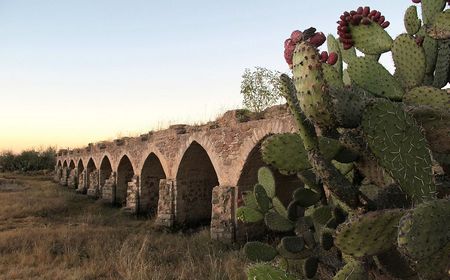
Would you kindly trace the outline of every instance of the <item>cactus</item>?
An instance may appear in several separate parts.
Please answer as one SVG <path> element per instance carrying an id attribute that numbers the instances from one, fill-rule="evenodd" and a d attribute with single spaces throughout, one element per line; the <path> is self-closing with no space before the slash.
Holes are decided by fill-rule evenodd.
<path id="1" fill-rule="evenodd" d="M 260 242 L 256 241 L 252 241 L 254 242 L 249 242 L 245 244 L 243 250 L 245 254 L 250 260 L 255 261 L 268 262 L 273 260 L 278 254 L 277 250 L 270 246 L 265 243 Z"/>
<path id="2" fill-rule="evenodd" d="M 352 220 L 339 226 L 336 232 L 335 244 L 342 252 L 356 257 L 373 256 L 384 252 L 393 247 L 396 239 L 397 225 L 403 214 L 401 210 L 395 209 L 370 212 L 364 215 L 356 217 Z"/>
<path id="3" fill-rule="evenodd" d="M 406 32 L 393 40 L 386 31 L 389 23 L 379 11 L 364 6 L 342 14 L 338 22 L 338 40 L 332 35 L 325 36 L 312 27 L 302 31 L 294 31 L 285 43 L 284 58 L 292 70 L 292 79 L 286 74 L 281 75 L 281 93 L 286 99 L 298 129 L 296 133 L 273 135 L 262 143 L 262 159 L 269 167 L 287 175 L 296 175 L 305 185 L 292 192 L 292 199 L 286 208 L 276 196 L 279 186 L 260 177 L 252 193 L 244 197 L 245 206 L 238 209 L 238 216 L 254 221 L 261 221 L 263 215 L 266 226 L 277 233 L 275 241 L 282 239 L 276 247 L 280 266 L 273 270 L 283 269 L 301 279 L 309 278 L 328 279 L 363 279 L 386 277 L 439 280 L 450 277 L 450 200 L 441 198 L 450 192 L 444 187 L 450 171 L 450 93 L 442 88 L 450 81 L 450 38 L 449 9 L 444 11 L 446 0 L 413 0 L 416 4 L 421 2 L 422 18 L 418 17 L 417 6 L 410 6 L 403 16 Z M 391 74 L 379 61 L 380 54 L 391 52 L 395 66 L 395 74 Z M 259 274 L 257 279 L 270 279 L 270 268 L 265 266 L 259 271 L 267 271 L 266 275 Z M 327 40 L 328 51 L 317 50 Z M 357 56 L 356 49 L 362 52 L 364 56 Z M 260 170 L 269 174 L 271 169 Z"/>

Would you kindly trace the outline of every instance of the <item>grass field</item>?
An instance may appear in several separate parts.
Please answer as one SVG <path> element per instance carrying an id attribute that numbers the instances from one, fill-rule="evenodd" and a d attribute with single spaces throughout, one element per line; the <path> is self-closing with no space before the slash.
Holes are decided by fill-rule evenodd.
<path id="1" fill-rule="evenodd" d="M 44 177 L 30 177 L 15 175 L 0 174 L 0 279 L 164 279 L 244 279 L 245 258 L 237 250 L 210 240 L 208 229 L 201 229 L 192 233 L 170 232 L 161 232 L 154 228 L 152 220 L 130 216 L 100 202 L 61 187 Z"/>

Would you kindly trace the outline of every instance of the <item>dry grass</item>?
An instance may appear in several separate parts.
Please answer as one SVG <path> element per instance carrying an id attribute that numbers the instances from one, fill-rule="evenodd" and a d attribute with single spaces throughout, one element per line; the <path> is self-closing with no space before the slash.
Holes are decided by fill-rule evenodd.
<path id="1" fill-rule="evenodd" d="M 0 279 L 158 279 L 246 279 L 243 271 L 245 260 L 238 251 L 210 240 L 208 229 L 202 229 L 195 233 L 189 234 L 159 232 L 152 227 L 152 221 L 128 216 L 117 209 L 106 206 L 85 196 L 76 194 L 42 178 L 21 177 L 12 182 L 8 180 L 0 180 Z"/>

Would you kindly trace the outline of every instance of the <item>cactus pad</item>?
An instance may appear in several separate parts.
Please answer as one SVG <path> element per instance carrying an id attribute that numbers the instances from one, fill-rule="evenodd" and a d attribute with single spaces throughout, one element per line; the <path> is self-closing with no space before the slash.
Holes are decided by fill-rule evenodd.
<path id="1" fill-rule="evenodd" d="M 262 213 L 257 210 L 253 209 L 254 208 L 243 206 L 245 207 L 239 207 L 237 210 L 236 215 L 238 219 L 239 220 L 240 220 L 247 223 L 255 223 L 263 220 L 264 217 Z"/>
<path id="2" fill-rule="evenodd" d="M 388 98 L 394 100 L 400 100 L 404 93 L 402 88 L 398 81 L 379 63 L 370 59 L 363 57 L 359 57 L 350 62 L 347 69 L 352 81 L 357 85 L 362 88 L 378 96 Z"/>
<path id="3" fill-rule="evenodd" d="M 424 24 L 428 25 L 433 23 L 435 18 L 444 8 L 446 4 L 446 0 L 423 0 L 421 1 L 422 5 L 422 15 Z"/>
<path id="4" fill-rule="evenodd" d="M 421 279 L 434 280 L 441 280 L 450 278 L 450 243 L 446 243 L 448 244 L 443 248 L 428 258 L 418 262 L 415 266 L 415 269 L 418 273 Z"/>
<path id="5" fill-rule="evenodd" d="M 320 243 L 323 249 L 325 250 L 329 250 L 333 247 L 334 243 L 333 237 L 332 234 L 333 231 L 328 229 L 326 229 L 321 232 L 320 241 Z"/>
<path id="6" fill-rule="evenodd" d="M 293 198 L 295 202 L 296 201 L 299 206 L 304 207 L 309 207 L 313 205 L 319 201 L 321 197 L 322 196 L 318 193 L 309 189 L 303 188 L 304 189 L 300 188 L 301 189 L 297 189 L 293 194 Z"/>
<path id="7" fill-rule="evenodd" d="M 436 200 L 434 201 L 421 204 L 403 217 L 400 221 L 398 236 L 398 245 L 401 251 L 412 259 L 415 260 L 421 260 L 429 257 L 443 248 L 450 240 L 450 200 Z"/>
<path id="8" fill-rule="evenodd" d="M 394 277 L 402 279 L 408 279 L 416 274 L 412 269 L 407 259 L 403 256 L 401 254 L 396 248 L 393 248 L 387 251 L 376 256 L 374 256 L 374 260 L 377 265 L 381 270 Z"/>
<path id="9" fill-rule="evenodd" d="M 385 210 L 368 213 L 354 218 L 348 222 L 338 226 L 334 243 L 343 253 L 351 255 L 355 257 L 361 257 L 375 255 L 379 254 L 393 247 L 396 238 L 398 222 L 403 214 L 401 210 L 396 209 L 394 210 Z"/>
<path id="10" fill-rule="evenodd" d="M 332 52 L 336 53 L 338 58 L 336 63 L 333 66 L 336 70 L 338 73 L 338 75 L 342 81 L 343 68 L 343 64 L 341 51 L 339 45 L 340 44 L 333 35 L 331 35 L 331 34 L 327 36 L 327 46 L 328 50 L 330 53 Z"/>
<path id="11" fill-rule="evenodd" d="M 272 202 L 274 210 L 282 216 L 286 218 L 288 218 L 288 214 L 287 210 L 281 201 L 276 197 L 275 196 L 272 200 Z"/>
<path id="12" fill-rule="evenodd" d="M 381 166 L 387 170 L 394 179 L 398 181 L 403 191 L 412 199 L 416 201 L 421 201 L 425 198 L 431 198 L 435 196 L 436 188 L 433 182 L 431 167 L 431 156 L 425 139 L 420 128 L 412 117 L 402 110 L 400 106 L 386 100 L 381 100 L 368 107 L 363 117 L 362 125 L 369 147 L 378 159 Z"/>
<path id="13" fill-rule="evenodd" d="M 304 275 L 308 278 L 313 278 L 315 275 L 317 271 L 318 267 L 318 259 L 315 257 L 311 257 L 307 259 L 306 259 L 303 265 L 303 271 Z"/>
<path id="14" fill-rule="evenodd" d="M 435 75 L 434 77 L 433 86 L 437 88 L 441 88 L 443 87 L 447 84 L 448 80 L 448 75 L 450 68 L 450 40 L 439 40 L 438 43 L 438 50 L 435 69 Z"/>
<path id="15" fill-rule="evenodd" d="M 252 261 L 257 262 L 268 262 L 274 259 L 278 254 L 277 250 L 268 244 L 256 241 L 252 241 L 254 242 L 247 242 L 244 247 L 243 250 L 247 258 Z"/>
<path id="16" fill-rule="evenodd" d="M 396 68 L 395 75 L 399 80 L 405 89 L 410 89 L 421 84 L 425 74 L 426 66 L 425 50 L 417 44 L 415 40 L 411 35 L 405 34 L 400 34 L 395 40 L 392 47 L 392 56 Z"/>
<path id="17" fill-rule="evenodd" d="M 391 48 L 393 40 L 387 32 L 380 25 L 373 23 L 367 25 L 361 24 L 355 26 L 350 24 L 350 31 L 355 48 L 366 54 L 377 55 L 389 51 Z"/>
<path id="18" fill-rule="evenodd" d="M 447 10 L 443 12 L 436 16 L 435 20 L 430 29 L 427 30 L 429 35 L 433 38 L 436 39 L 450 39 L 450 10 Z"/>
<path id="19" fill-rule="evenodd" d="M 291 221 L 286 218 L 275 212 L 271 211 L 267 212 L 264 218 L 265 223 L 270 230 L 277 232 L 288 232 L 294 229 L 294 225 Z"/>
<path id="20" fill-rule="evenodd" d="M 423 87 L 418 87 L 411 90 L 405 94 L 403 101 L 404 103 L 414 105 L 426 105 L 438 109 L 450 110 L 450 94 L 445 90 L 438 89 L 434 87 L 428 86 L 421 86 Z"/>
<path id="21" fill-rule="evenodd" d="M 293 68 L 294 82 L 297 92 L 297 96 L 300 103 L 300 106 L 306 117 L 311 121 L 325 127 L 331 126 L 333 122 L 331 113 L 326 109 L 330 107 L 330 99 L 326 92 L 325 81 L 323 75 L 321 64 L 319 60 L 319 54 L 316 48 L 307 42 L 303 42 L 296 45 L 293 57 Z"/>
<path id="22" fill-rule="evenodd" d="M 418 17 L 417 10 L 416 6 L 412 5 L 406 11 L 404 17 L 404 24 L 408 34 L 410 35 L 414 35 L 418 32 L 421 27 L 421 21 Z"/>
<path id="23" fill-rule="evenodd" d="M 244 203 L 245 206 L 248 207 L 255 209 L 257 209 L 259 208 L 255 197 L 253 192 L 251 191 L 244 191 L 246 192 L 242 192 L 242 195 Z"/>
<path id="24" fill-rule="evenodd" d="M 287 251 L 291 253 L 299 253 L 304 249 L 305 245 L 303 238 L 295 236 L 289 236 L 287 237 L 283 237 L 281 241 L 281 245 Z"/>
<path id="25" fill-rule="evenodd" d="M 262 185 L 258 184 L 257 183 L 254 187 L 254 192 L 255 198 L 257 202 L 258 206 L 262 213 L 266 213 L 269 210 L 271 201 L 266 192 L 264 187 Z"/>
<path id="26" fill-rule="evenodd" d="M 311 167 L 301 138 L 298 134 L 288 133 L 272 135 L 264 141 L 262 145 L 262 157 L 265 162 L 275 167 L 283 174 L 290 175 L 309 168 Z"/>
<path id="27" fill-rule="evenodd" d="M 322 67 L 324 78 L 328 85 L 333 88 L 340 88 L 344 87 L 344 84 L 341 76 L 337 70 L 331 65 L 325 63 L 321 65 L 323 66 Z"/>
<path id="28" fill-rule="evenodd" d="M 278 268 L 272 266 L 268 264 L 261 263 L 257 263 L 248 267 L 246 273 L 247 271 L 247 279 L 250 280 L 264 280 L 268 279 L 287 280 L 296 280 L 297 278 L 293 275 L 289 274 L 282 270 Z"/>
<path id="29" fill-rule="evenodd" d="M 369 279 L 368 274 L 365 268 L 363 263 L 362 263 L 358 261 L 354 260 L 349 262 L 334 276 L 333 280 L 365 280 Z"/>
<path id="30" fill-rule="evenodd" d="M 272 171 L 267 167 L 260 167 L 258 171 L 258 182 L 263 186 L 265 190 L 267 195 L 272 199 L 275 195 L 275 180 Z"/>

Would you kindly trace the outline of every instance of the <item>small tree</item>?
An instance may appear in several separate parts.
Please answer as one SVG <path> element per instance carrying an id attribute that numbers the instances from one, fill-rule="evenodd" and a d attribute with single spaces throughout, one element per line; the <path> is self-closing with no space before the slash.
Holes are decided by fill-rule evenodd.
<path id="1" fill-rule="evenodd" d="M 279 88 L 281 72 L 260 67 L 255 67 L 254 71 L 246 67 L 242 76 L 241 89 L 241 93 L 243 96 L 243 105 L 248 109 L 255 112 L 260 112 L 270 106 L 277 104 L 282 100 Z"/>

